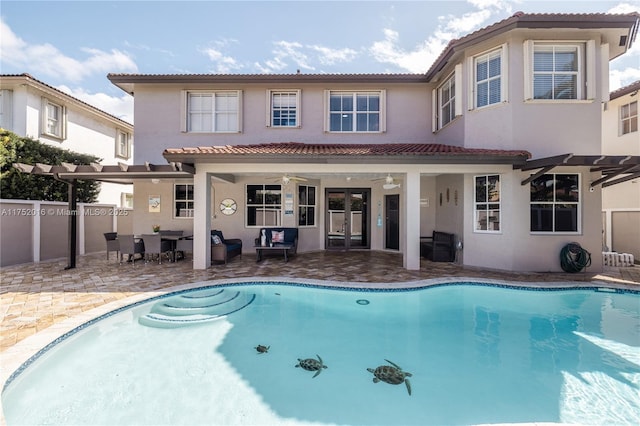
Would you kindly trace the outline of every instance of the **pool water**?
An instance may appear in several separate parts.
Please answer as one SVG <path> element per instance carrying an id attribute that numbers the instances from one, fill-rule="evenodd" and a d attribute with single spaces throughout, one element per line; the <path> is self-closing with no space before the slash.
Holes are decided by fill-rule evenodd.
<path id="1" fill-rule="evenodd" d="M 261 283 L 201 289 L 141 304 L 95 322 L 46 351 L 10 381 L 3 392 L 2 401 L 7 425 L 28 424 L 133 424 L 210 425 L 251 424 L 448 425 L 503 423 L 546 422 L 581 424 L 640 424 L 640 297 L 637 293 L 584 290 L 536 291 L 467 283 L 401 291 L 355 291 L 280 284 Z M 388 359 L 410 374 L 411 396 L 404 384 L 374 383 L 370 369 L 387 364 Z M 314 378 L 315 372 L 294 367 L 303 359 L 319 355 L 327 368 Z M 269 346 L 268 352 L 260 354 L 255 348 L 259 344 Z"/>

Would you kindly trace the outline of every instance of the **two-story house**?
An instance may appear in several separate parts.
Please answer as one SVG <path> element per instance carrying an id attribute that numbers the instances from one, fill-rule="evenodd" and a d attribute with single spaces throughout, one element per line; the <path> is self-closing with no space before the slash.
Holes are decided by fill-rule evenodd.
<path id="1" fill-rule="evenodd" d="M 604 219 L 604 230 L 605 246 L 611 250 L 620 253 L 632 253 L 635 259 L 640 260 L 640 169 L 635 171 L 620 176 L 625 179 L 621 183 L 611 186 L 603 185 L 602 196 Z M 640 156 L 640 133 L 638 129 L 638 103 L 640 84 L 640 80 L 611 92 L 603 114 L 602 141 L 602 154 L 616 156 Z"/>
<path id="2" fill-rule="evenodd" d="M 621 172 L 638 172 L 638 155 L 602 156 L 602 111 L 609 101 L 608 63 L 629 49 L 638 30 L 640 14 L 518 14 L 451 42 L 424 74 L 161 75 L 109 74 L 112 83 L 135 96 L 136 144 L 135 163 L 171 161 L 195 166 L 193 178 L 141 180 L 135 184 L 134 233 L 148 232 L 155 223 L 166 229 L 187 229 L 194 234 L 194 269 L 209 267 L 210 229 L 221 229 L 227 237 L 243 238 L 245 249 L 251 251 L 260 227 L 278 225 L 299 227 L 298 251 L 369 249 L 402 252 L 406 269 L 420 268 L 419 238 L 436 230 L 454 233 L 459 243 L 458 260 L 466 265 L 517 271 L 560 271 L 559 253 L 568 242 L 576 242 L 593 254 L 592 271 L 602 268 L 601 183 L 613 184 Z M 153 208 L 137 208 L 153 201 Z"/>
<path id="3" fill-rule="evenodd" d="M 118 163 L 131 164 L 133 159 L 133 125 L 63 92 L 27 74 L 0 75 L 0 126 L 21 136 L 38 140 L 43 143 L 79 153 L 93 155 L 102 159 L 102 164 L 113 164 Z M 133 207 L 133 185 L 102 182 L 98 199 L 98 203 L 113 204 L 122 207 Z"/>

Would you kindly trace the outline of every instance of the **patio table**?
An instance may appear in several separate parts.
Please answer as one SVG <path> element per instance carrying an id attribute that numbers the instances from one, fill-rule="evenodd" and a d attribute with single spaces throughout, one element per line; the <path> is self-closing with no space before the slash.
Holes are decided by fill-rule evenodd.
<path id="1" fill-rule="evenodd" d="M 257 255 L 257 259 L 256 262 L 260 262 L 262 260 L 264 251 L 272 251 L 279 250 L 284 252 L 284 258 L 285 262 L 288 262 L 288 251 L 293 248 L 292 244 L 279 243 L 269 246 L 255 246 L 256 251 Z"/>

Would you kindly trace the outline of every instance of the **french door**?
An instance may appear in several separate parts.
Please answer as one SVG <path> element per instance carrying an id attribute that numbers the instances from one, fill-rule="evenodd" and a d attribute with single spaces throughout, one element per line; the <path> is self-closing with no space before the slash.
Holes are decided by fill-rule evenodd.
<path id="1" fill-rule="evenodd" d="M 326 189 L 325 244 L 326 249 L 370 249 L 370 207 L 369 203 L 370 195 L 370 188 L 339 188 L 337 189 Z"/>

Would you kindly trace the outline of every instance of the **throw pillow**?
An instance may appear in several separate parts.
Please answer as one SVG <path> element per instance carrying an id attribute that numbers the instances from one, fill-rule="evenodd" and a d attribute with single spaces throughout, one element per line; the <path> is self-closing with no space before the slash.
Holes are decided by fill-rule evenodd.
<path id="1" fill-rule="evenodd" d="M 213 235 L 212 238 L 213 244 L 217 245 L 222 243 L 222 242 L 219 236 L 215 235 Z"/>
<path id="2" fill-rule="evenodd" d="M 271 241 L 275 243 L 280 243 L 284 242 L 284 231 L 279 231 L 281 232 L 276 231 L 272 231 L 272 236 Z"/>

